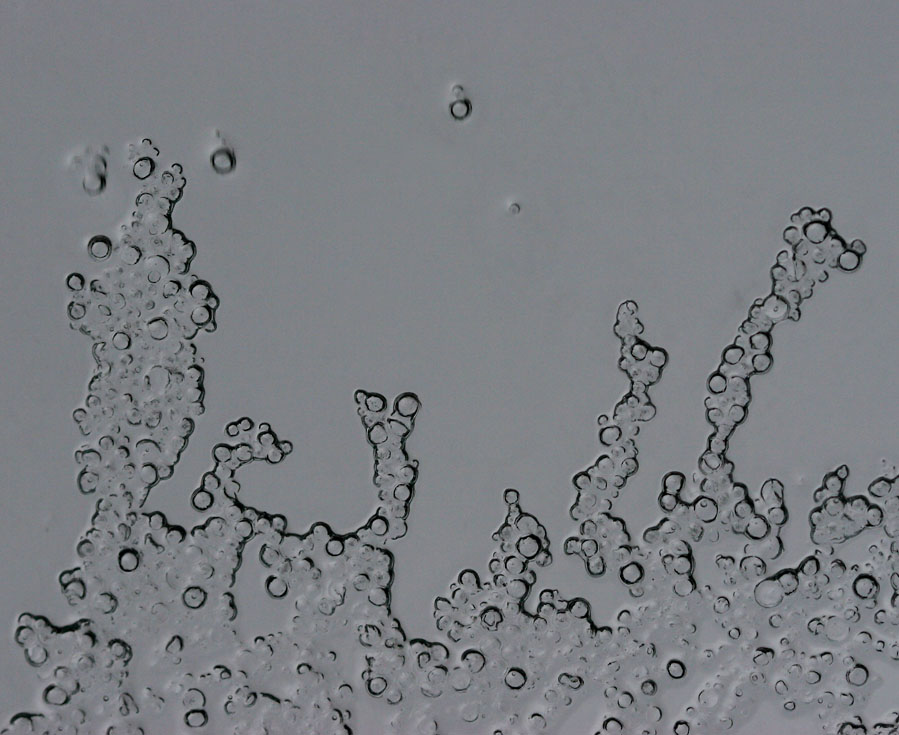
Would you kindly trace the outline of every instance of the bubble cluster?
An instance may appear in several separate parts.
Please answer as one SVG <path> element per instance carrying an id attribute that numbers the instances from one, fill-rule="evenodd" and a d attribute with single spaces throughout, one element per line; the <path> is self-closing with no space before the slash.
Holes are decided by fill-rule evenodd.
<path id="1" fill-rule="evenodd" d="M 895 468 L 872 481 L 861 495 L 847 495 L 848 466 L 827 471 L 808 503 L 810 550 L 795 563 L 784 562 L 782 530 L 789 522 L 784 484 L 772 477 L 753 489 L 737 481 L 728 451 L 733 432 L 747 417 L 751 379 L 771 369 L 774 328 L 800 316 L 800 307 L 833 272 L 856 270 L 866 250 L 860 240 L 847 244 L 833 228 L 829 211 L 804 208 L 794 215 L 771 275 L 771 290 L 756 301 L 707 381 L 706 417 L 712 429 L 692 475 L 673 470 L 662 477 L 657 521 L 633 533 L 613 507 L 637 468 L 639 426 L 656 414 L 648 392 L 661 380 L 669 353 L 646 341 L 634 301 L 621 303 L 613 329 L 620 342 L 618 365 L 628 378 L 628 392 L 598 422 L 599 458 L 574 476 L 573 531 L 563 544 L 565 555 L 580 557 L 589 579 L 627 589 L 629 604 L 599 621 L 586 600 L 538 585 L 538 575 L 553 562 L 547 529 L 524 505 L 517 489 L 503 492 L 504 514 L 483 567 L 463 569 L 434 601 L 435 640 L 409 636 L 392 608 L 393 545 L 406 537 L 419 466 L 406 447 L 423 404 L 409 391 L 389 400 L 380 393 L 357 389 L 352 398 L 373 458 L 373 509 L 353 527 L 337 531 L 323 521 L 294 526 L 285 515 L 251 505 L 242 490 L 246 465 L 283 462 L 295 449 L 268 424 L 242 416 L 224 426 L 224 440 L 212 446 L 210 467 L 185 495 L 197 517 L 181 526 L 147 505 L 152 487 L 171 478 L 204 407 L 204 371 L 196 339 L 215 330 L 218 299 L 209 283 L 191 273 L 196 247 L 171 222 L 185 184 L 180 165 L 163 166 L 153 143 L 146 138 L 128 149 L 138 189 L 133 209 L 117 233 L 90 236 L 85 250 L 100 272 L 66 276 L 69 324 L 90 339 L 95 364 L 83 403 L 72 415 L 86 441 L 75 451 L 76 487 L 93 501 L 88 527 L 75 542 L 76 562 L 57 577 L 73 621 L 60 626 L 33 612 L 18 616 L 13 638 L 39 679 L 39 711 L 15 713 L 0 732 L 129 735 L 170 732 L 350 734 L 355 702 L 366 696 L 387 704 L 392 732 L 428 735 L 455 732 L 506 734 L 555 732 L 575 703 L 589 697 L 596 705 L 594 732 L 691 735 L 726 732 L 749 719 L 762 698 L 815 720 L 823 733 L 899 733 L 896 713 L 873 723 L 866 719 L 865 705 L 880 681 L 874 662 L 899 663 L 899 483 Z M 239 629 L 236 575 L 249 574 L 283 617 L 275 629 L 248 637 Z M 869 538 L 862 558 L 852 560 L 847 541 Z"/>

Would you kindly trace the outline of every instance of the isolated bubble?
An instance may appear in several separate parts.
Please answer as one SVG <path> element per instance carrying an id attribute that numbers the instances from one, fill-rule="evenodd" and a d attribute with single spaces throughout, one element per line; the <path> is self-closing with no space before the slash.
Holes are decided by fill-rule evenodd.
<path id="1" fill-rule="evenodd" d="M 473 107 L 471 101 L 465 96 L 461 87 L 457 87 L 459 97 L 450 102 L 449 109 L 451 116 L 458 121 L 464 121 L 471 115 Z"/>
<path id="2" fill-rule="evenodd" d="M 678 659 L 670 659 L 666 665 L 666 669 L 669 676 L 674 679 L 682 679 L 686 672 L 686 668 L 682 661 Z"/>
<path id="3" fill-rule="evenodd" d="M 110 254 L 112 250 L 112 244 L 109 238 L 103 235 L 96 235 L 90 239 L 87 246 L 88 252 L 94 259 L 99 260 L 107 258 Z"/>
<path id="4" fill-rule="evenodd" d="M 191 609 L 197 609 L 201 607 L 205 604 L 207 598 L 207 594 L 205 590 L 198 586 L 193 585 L 186 588 L 182 595 L 182 599 L 185 605 L 186 606 Z"/>
<path id="5" fill-rule="evenodd" d="M 234 150 L 230 146 L 222 145 L 215 149 L 210 156 L 210 162 L 214 171 L 219 174 L 223 175 L 232 172 L 236 165 L 236 156 Z"/>

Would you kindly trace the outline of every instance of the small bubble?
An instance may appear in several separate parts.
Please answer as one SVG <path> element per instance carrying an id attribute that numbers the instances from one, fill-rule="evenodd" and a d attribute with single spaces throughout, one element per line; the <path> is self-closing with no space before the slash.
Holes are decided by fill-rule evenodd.
<path id="1" fill-rule="evenodd" d="M 137 569 L 140 563 L 140 553 L 134 549 L 125 549 L 119 553 L 119 567 L 125 572 L 132 572 Z"/>
<path id="2" fill-rule="evenodd" d="M 214 171 L 218 174 L 223 175 L 231 173 L 234 169 L 236 165 L 236 156 L 232 147 L 225 145 L 221 145 L 212 152 L 210 156 L 210 162 Z"/>
<path id="3" fill-rule="evenodd" d="M 867 668 L 861 664 L 855 664 L 846 674 L 846 678 L 849 683 L 854 686 L 862 686 L 867 682 L 869 674 Z"/>
<path id="4" fill-rule="evenodd" d="M 212 494 L 206 490 L 201 488 L 194 491 L 191 497 L 191 505 L 198 511 L 206 511 L 212 506 L 214 498 Z"/>
<path id="5" fill-rule="evenodd" d="M 101 174 L 94 171 L 88 171 L 85 175 L 82 181 L 82 188 L 89 196 L 96 196 L 100 194 L 105 190 L 107 180 L 105 174 Z"/>
<path id="6" fill-rule="evenodd" d="M 155 171 L 155 163 L 151 157 L 143 156 L 136 160 L 133 166 L 133 172 L 136 177 L 141 180 L 147 179 Z"/>
<path id="7" fill-rule="evenodd" d="M 46 703 L 53 706 L 62 706 L 68 703 L 69 699 L 69 694 L 61 687 L 57 685 L 50 685 L 43 691 L 43 698 Z"/>
<path id="8" fill-rule="evenodd" d="M 198 609 L 204 605 L 207 597 L 207 594 L 203 588 L 196 586 L 191 586 L 185 589 L 182 595 L 182 599 L 185 605 L 191 609 Z"/>
<path id="9" fill-rule="evenodd" d="M 788 305 L 786 301 L 777 295 L 771 294 L 767 298 L 762 305 L 763 310 L 768 317 L 774 321 L 779 321 L 786 317 L 788 312 Z"/>
<path id="10" fill-rule="evenodd" d="M 334 538 L 329 540 L 326 544 L 326 552 L 331 556 L 338 556 L 343 553 L 344 549 L 344 544 L 340 539 Z"/>
<path id="11" fill-rule="evenodd" d="M 828 228 L 823 223 L 815 221 L 805 226 L 805 237 L 811 242 L 815 244 L 819 244 L 823 242 L 828 233 Z"/>
<path id="12" fill-rule="evenodd" d="M 89 255 L 96 260 L 102 260 L 106 258 L 110 255 L 112 248 L 112 244 L 109 238 L 103 235 L 95 235 L 89 241 L 87 247 Z"/>
<path id="13" fill-rule="evenodd" d="M 191 316 L 191 320 L 195 325 L 200 326 L 204 325 L 210 322 L 211 318 L 211 313 L 208 307 L 201 305 L 192 310 Z"/>
<path id="14" fill-rule="evenodd" d="M 683 678 L 686 672 L 686 667 L 679 659 L 671 659 L 666 665 L 666 669 L 670 677 L 674 679 L 679 679 Z"/>
<path id="15" fill-rule="evenodd" d="M 413 416 L 420 409 L 420 402 L 417 396 L 411 393 L 406 393 L 399 397 L 396 403 L 397 412 L 402 416 L 407 417 Z"/>
<path id="16" fill-rule="evenodd" d="M 118 332 L 114 334 L 112 341 L 114 347 L 119 350 L 124 350 L 130 347 L 131 341 L 130 337 L 125 332 Z"/>
<path id="17" fill-rule="evenodd" d="M 525 673 L 522 669 L 515 667 L 509 669 L 505 676 L 505 682 L 508 687 L 514 690 L 521 689 L 527 681 L 527 677 Z"/>
<path id="18" fill-rule="evenodd" d="M 861 262 L 860 256 L 855 252 L 851 250 L 846 250 L 838 257 L 838 264 L 841 269 L 848 272 L 856 270 L 859 266 Z"/>
<path id="19" fill-rule="evenodd" d="M 162 340 L 166 338 L 169 330 L 167 320 L 163 317 L 158 317 L 148 322 L 147 327 L 150 337 L 155 340 Z"/>
<path id="20" fill-rule="evenodd" d="M 450 103 L 449 108 L 450 113 L 453 118 L 458 121 L 464 121 L 472 114 L 472 102 L 467 98 L 455 99 Z"/>
<path id="21" fill-rule="evenodd" d="M 191 728 L 197 728 L 205 726 L 208 721 L 208 716 L 205 710 L 199 709 L 189 710 L 185 715 L 184 720 L 186 725 Z"/>
<path id="22" fill-rule="evenodd" d="M 265 588 L 267 592 L 272 598 L 279 599 L 283 598 L 287 594 L 288 586 L 286 582 L 279 577 L 273 575 L 268 577 L 265 584 Z"/>

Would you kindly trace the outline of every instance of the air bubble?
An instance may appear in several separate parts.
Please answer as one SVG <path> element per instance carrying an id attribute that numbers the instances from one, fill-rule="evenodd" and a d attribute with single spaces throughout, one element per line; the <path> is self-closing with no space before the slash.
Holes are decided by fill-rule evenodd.
<path id="1" fill-rule="evenodd" d="M 814 244 L 819 244 L 823 242 L 827 236 L 828 232 L 828 228 L 822 223 L 817 221 L 806 225 L 804 232 L 807 239 Z"/>
<path id="2" fill-rule="evenodd" d="M 167 320 L 163 317 L 158 317 L 148 322 L 147 327 L 150 337 L 155 340 L 163 340 L 168 336 L 169 330 Z"/>
<path id="3" fill-rule="evenodd" d="M 861 262 L 861 257 L 855 252 L 851 250 L 846 250 L 841 253 L 838 259 L 838 264 L 841 269 L 848 272 L 854 271 L 858 268 Z"/>
<path id="4" fill-rule="evenodd" d="M 855 664 L 846 674 L 846 679 L 852 686 L 862 686 L 867 682 L 869 674 L 867 667 L 861 664 Z"/>
<path id="5" fill-rule="evenodd" d="M 221 175 L 229 174 L 233 171 L 236 165 L 236 156 L 234 150 L 230 146 L 222 145 L 215 149 L 210 156 L 210 162 L 214 171 Z"/>
<path id="6" fill-rule="evenodd" d="M 775 322 L 783 319 L 787 316 L 789 308 L 787 302 L 780 297 L 772 294 L 763 302 L 763 308 L 766 315 Z"/>
<path id="7" fill-rule="evenodd" d="M 93 259 L 102 260 L 108 257 L 112 250 L 112 244 L 109 238 L 103 235 L 96 235 L 90 239 L 87 246 L 88 252 Z"/>
<path id="8" fill-rule="evenodd" d="M 205 590 L 198 586 L 189 586 L 184 591 L 182 595 L 182 599 L 186 607 L 193 609 L 197 609 L 201 607 L 205 604 L 207 598 L 207 594 Z"/>
<path id="9" fill-rule="evenodd" d="M 470 100 L 464 96 L 464 92 L 461 87 L 457 87 L 457 98 L 450 103 L 449 108 L 450 113 L 453 118 L 458 121 L 463 121 L 470 117 L 473 108 Z"/>
<path id="10" fill-rule="evenodd" d="M 205 710 L 201 709 L 195 709 L 187 712 L 184 717 L 185 724 L 190 728 L 197 728 L 204 727 L 208 721 L 208 716 Z"/>
<path id="11" fill-rule="evenodd" d="M 506 684 L 510 689 L 517 690 L 522 688 L 525 684 L 527 680 L 527 676 L 523 670 L 514 666 L 508 670 L 504 679 Z"/>
<path id="12" fill-rule="evenodd" d="M 141 180 L 145 180 L 152 175 L 155 169 L 155 163 L 152 158 L 145 156 L 137 159 L 133 165 L 133 172 L 134 176 Z"/>
<path id="13" fill-rule="evenodd" d="M 119 566 L 122 571 L 127 572 L 132 572 L 136 570 L 140 563 L 140 555 L 138 551 L 134 549 L 124 549 L 119 554 Z"/>
<path id="14" fill-rule="evenodd" d="M 272 575 L 267 578 L 265 585 L 265 589 L 270 596 L 275 599 L 281 599 L 287 594 L 288 590 L 287 583 L 279 577 Z"/>
<path id="15" fill-rule="evenodd" d="M 670 659 L 666 665 L 666 670 L 669 676 L 673 679 L 682 679 L 686 673 L 686 668 L 682 661 L 678 659 Z"/>

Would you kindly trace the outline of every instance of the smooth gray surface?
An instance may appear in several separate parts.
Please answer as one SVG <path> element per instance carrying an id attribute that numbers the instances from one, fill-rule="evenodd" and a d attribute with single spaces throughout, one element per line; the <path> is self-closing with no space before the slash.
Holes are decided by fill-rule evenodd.
<path id="1" fill-rule="evenodd" d="M 68 612 L 55 580 L 91 507 L 74 489 L 72 453 L 79 437 L 69 415 L 82 396 L 90 363 L 87 340 L 65 328 L 63 277 L 85 266 L 84 241 L 95 232 L 112 232 L 132 196 L 121 153 L 125 142 L 149 135 L 167 160 L 181 161 L 189 184 L 174 221 L 198 245 L 195 269 L 221 296 L 217 333 L 205 338 L 207 410 L 172 481 L 155 489 L 148 504 L 179 518 L 225 422 L 244 414 L 269 422 L 297 448 L 284 464 L 248 472 L 245 496 L 285 513 L 299 525 L 319 518 L 339 527 L 359 522 L 371 509 L 370 454 L 352 404 L 353 389 L 418 393 L 424 403 L 410 445 L 422 465 L 408 536 L 396 548 L 394 608 L 412 635 L 434 635 L 430 604 L 461 568 L 482 567 L 503 512 L 502 489 L 513 486 L 548 528 L 557 561 L 539 580 L 611 611 L 625 600 L 611 582 L 592 583 L 558 545 L 569 530 L 570 476 L 596 456 L 595 421 L 625 390 L 611 328 L 618 302 L 635 299 L 651 340 L 668 348 L 671 362 L 653 396 L 659 416 L 641 432 L 641 468 L 620 505 L 636 524 L 652 516 L 660 476 L 669 469 L 692 470 L 706 434 L 702 403 L 705 380 L 754 297 L 762 293 L 790 213 L 804 205 L 830 207 L 840 233 L 865 240 L 869 250 L 860 272 L 826 282 L 797 323 L 778 332 L 772 373 L 757 380 L 749 421 L 733 442 L 738 471 L 749 485 L 780 476 L 797 511 L 825 471 L 845 461 L 860 484 L 897 458 L 897 192 L 898 8 L 891 4 L 575 3 L 278 3 L 256 8 L 209 3 L 7 3 L 0 8 L 0 154 L 2 413 L 2 621 L 29 609 L 63 622 Z M 0 712 L 28 708 L 37 684 L 9 638 L 0 648 Z M 87 144 L 111 146 L 109 190 L 91 199 L 64 165 L 66 155 Z M 216 177 L 207 163 L 216 127 L 236 145 L 236 172 Z M 458 82 L 473 99 L 473 116 L 461 125 L 446 114 L 452 86 Z M 788 557 L 799 557 L 805 536 L 788 537 Z M 254 579 L 237 596 L 256 594 Z"/>

